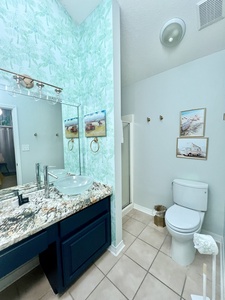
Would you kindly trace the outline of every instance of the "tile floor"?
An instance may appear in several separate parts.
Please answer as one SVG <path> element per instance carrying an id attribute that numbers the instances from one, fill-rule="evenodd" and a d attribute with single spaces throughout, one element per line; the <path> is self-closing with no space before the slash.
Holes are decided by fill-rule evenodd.
<path id="1" fill-rule="evenodd" d="M 133 210 L 123 218 L 123 238 L 125 247 L 118 257 L 115 257 L 108 251 L 94 264 L 87 270 L 83 276 L 66 291 L 63 295 L 59 296 L 54 294 L 45 276 L 40 267 L 36 268 L 0 293 L 0 300 L 54 300 L 58 299 L 67 300 L 158 300 L 191 300 L 191 294 L 198 295 L 202 295 L 202 268 L 203 262 L 207 264 L 208 271 L 207 288 L 207 296 L 211 299 L 211 256 L 197 254 L 193 263 L 187 267 L 182 267 L 176 264 L 170 257 L 170 250 L 171 238 L 166 229 L 154 225 L 153 217 L 136 210 Z M 218 254 L 217 261 L 217 280 L 216 299 L 220 300 L 220 260 Z"/>

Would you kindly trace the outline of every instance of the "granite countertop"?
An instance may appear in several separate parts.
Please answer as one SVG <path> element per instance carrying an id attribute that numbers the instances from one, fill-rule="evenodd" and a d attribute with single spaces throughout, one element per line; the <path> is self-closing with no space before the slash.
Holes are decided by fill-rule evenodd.
<path id="1" fill-rule="evenodd" d="M 18 197 L 11 198 L 7 200 L 0 201 L 0 251 L 24 239 L 77 212 L 103 199 L 112 194 L 112 187 L 101 183 L 94 182 L 91 188 L 83 193 L 75 196 L 68 196 L 60 194 L 54 187 L 50 187 L 50 198 L 44 198 L 44 190 L 40 190 L 26 194 L 24 192 L 23 197 L 29 197 L 29 203 L 18 206 Z"/>

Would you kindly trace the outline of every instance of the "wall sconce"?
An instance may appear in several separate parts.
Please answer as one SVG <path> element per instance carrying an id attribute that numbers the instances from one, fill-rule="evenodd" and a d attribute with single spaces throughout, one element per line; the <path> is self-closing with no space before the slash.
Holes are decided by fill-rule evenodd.
<path id="1" fill-rule="evenodd" d="M 163 45 L 167 47 L 172 47 L 176 46 L 180 43 L 184 36 L 186 30 L 186 26 L 184 21 L 181 19 L 177 18 L 173 18 L 165 23 L 160 32 L 160 40 Z"/>
<path id="2" fill-rule="evenodd" d="M 19 74 L 5 69 L 0 68 L 0 71 L 2 71 L 13 75 L 13 79 L 15 80 L 14 84 L 11 86 L 0 84 L 0 89 L 10 92 L 15 98 L 16 94 L 19 94 L 32 97 L 37 101 L 41 99 L 44 100 L 48 101 L 53 104 L 56 104 L 57 102 L 62 103 L 61 97 L 61 93 L 63 89 L 57 86 L 32 78 L 28 75 Z M 43 89 L 45 86 L 54 89 L 54 93 L 50 95 L 43 93 Z M 37 90 L 33 92 L 33 91 L 30 90 L 34 87 L 34 83 L 37 87 Z"/>

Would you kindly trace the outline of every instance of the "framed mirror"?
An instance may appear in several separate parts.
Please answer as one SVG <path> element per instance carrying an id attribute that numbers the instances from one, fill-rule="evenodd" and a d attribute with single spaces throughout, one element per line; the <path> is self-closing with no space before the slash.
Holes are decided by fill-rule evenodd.
<path id="1" fill-rule="evenodd" d="M 79 120 L 79 106 L 68 104 L 64 104 L 58 103 L 54 105 L 53 104 L 43 100 L 36 101 L 36 99 L 31 97 L 27 97 L 23 95 L 17 95 L 14 98 L 11 93 L 0 90 L 0 107 L 1 111 L 0 120 L 0 196 L 6 192 L 8 188 L 32 182 L 35 182 L 35 163 L 39 162 L 42 165 L 52 166 L 59 169 L 64 168 L 76 174 L 80 174 L 80 147 L 79 134 L 75 137 L 71 138 L 66 137 L 64 121 L 71 118 Z"/>

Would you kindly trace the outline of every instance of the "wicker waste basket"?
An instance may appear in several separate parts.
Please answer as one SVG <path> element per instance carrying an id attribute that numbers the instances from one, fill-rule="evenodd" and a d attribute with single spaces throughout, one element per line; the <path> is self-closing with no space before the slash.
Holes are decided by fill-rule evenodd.
<path id="1" fill-rule="evenodd" d="M 165 221 L 165 215 L 167 208 L 165 206 L 161 205 L 155 205 L 154 208 L 154 224 L 161 227 L 165 227 L 166 226 Z"/>

